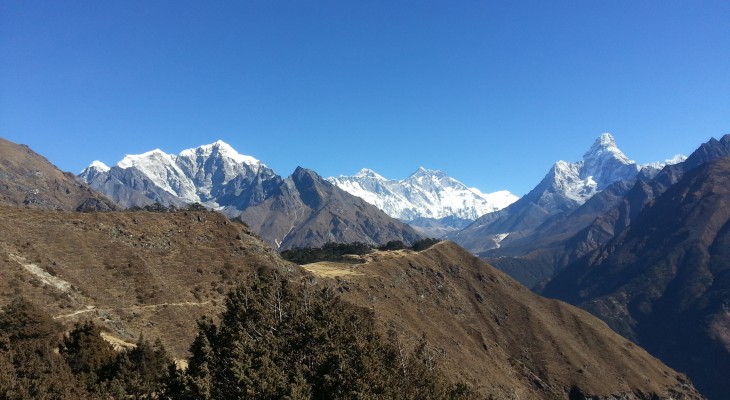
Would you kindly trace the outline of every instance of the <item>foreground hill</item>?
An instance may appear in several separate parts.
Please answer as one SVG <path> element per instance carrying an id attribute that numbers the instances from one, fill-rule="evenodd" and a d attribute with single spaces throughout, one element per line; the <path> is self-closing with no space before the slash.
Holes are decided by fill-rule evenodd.
<path id="1" fill-rule="evenodd" d="M 701 389 L 712 398 L 725 398 L 730 391 L 730 383 L 727 379 L 730 365 L 730 251 L 730 159 L 724 158 L 700 166 L 685 173 L 681 179 L 651 201 L 633 219 L 631 225 L 621 231 L 608 243 L 585 258 L 568 266 L 549 283 L 543 292 L 547 295 L 560 298 L 587 309 L 604 320 L 625 336 L 633 339 L 673 367 L 688 373 Z"/>
<path id="2" fill-rule="evenodd" d="M 582 398 L 581 394 L 645 398 L 653 393 L 666 398 L 700 398 L 685 379 L 586 313 L 556 301 L 543 299 L 448 241 L 419 253 L 407 251 L 373 253 L 365 264 L 307 266 L 323 276 L 340 275 L 338 279 L 321 278 L 312 282 L 319 285 L 336 285 L 346 301 L 374 310 L 383 330 L 393 327 L 407 343 L 415 343 L 424 331 L 430 344 L 441 353 L 447 377 L 472 383 L 482 392 L 501 398 Z M 124 345 L 140 336 L 160 339 L 176 358 L 185 357 L 196 330 L 195 319 L 202 314 L 217 315 L 221 308 L 223 294 L 243 279 L 250 279 L 260 267 L 272 268 L 296 281 L 304 271 L 285 261 L 244 226 L 215 213 L 195 212 L 157 213 L 144 212 L 74 213 L 1 207 L 0 216 L 6 222 L 0 234 L 0 305 L 22 295 L 63 323 L 89 319 L 102 326 L 109 340 Z"/>
<path id="3" fill-rule="evenodd" d="M 363 257 L 364 264 L 323 263 L 307 264 L 304 268 L 323 278 L 336 281 L 345 300 L 373 309 L 383 325 L 416 338 L 422 333 L 443 352 L 445 368 L 452 374 L 475 384 L 494 398 L 579 398 L 583 395 L 598 396 L 590 398 L 650 398 L 652 394 L 667 398 L 692 398 L 697 395 L 686 385 L 687 381 L 640 348 L 613 332 L 602 322 L 587 313 L 563 303 L 542 298 L 451 242 L 442 242 L 419 253 L 406 250 L 374 253 Z"/>
<path id="4" fill-rule="evenodd" d="M 103 196 L 95 192 L 78 180 L 71 174 L 61 172 L 45 158 L 39 155 L 26 146 L 17 144 L 0 138 L 0 204 L 17 206 L 22 205 L 36 208 L 87 211 L 94 210 L 107 211 L 115 208 L 114 204 Z"/>
<path id="5" fill-rule="evenodd" d="M 173 354 L 180 356 L 186 353 L 195 331 L 195 319 L 203 314 L 214 315 L 219 311 L 223 294 L 236 285 L 238 279 L 263 266 L 293 271 L 293 267 L 280 259 L 270 247 L 256 237 L 242 224 L 231 222 L 218 213 L 192 212 L 164 213 L 136 212 L 87 213 L 53 212 L 0 206 L 0 217 L 4 222 L 0 234 L 0 297 L 5 305 L 14 297 L 21 296 L 40 306 L 57 320 L 65 323 L 89 318 L 113 336 L 125 342 L 135 342 L 140 334 L 153 338 L 160 337 Z"/>

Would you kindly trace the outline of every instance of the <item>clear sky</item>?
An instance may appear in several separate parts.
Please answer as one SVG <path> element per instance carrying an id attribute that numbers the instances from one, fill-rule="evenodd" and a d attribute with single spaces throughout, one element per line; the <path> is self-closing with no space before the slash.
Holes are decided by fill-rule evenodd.
<path id="1" fill-rule="evenodd" d="M 326 176 L 349 175 L 366 166 L 389 178 L 403 178 L 421 166 L 440 170 L 485 192 L 507 189 L 521 196 L 534 186 L 558 158 L 575 162 L 602 132 L 612 132 L 620 148 L 631 158 L 643 163 L 689 153 L 704 141 L 730 132 L 730 1 L 453 1 L 360 0 L 310 1 L 243 0 L 231 1 L 59 1 L 0 0 L 0 136 L 28 145 L 62 169 L 77 173 L 96 158 L 112 166 L 124 156 L 159 148 L 170 153 L 222 139 L 244 154 L 256 157 L 286 177 L 299 164 Z"/>

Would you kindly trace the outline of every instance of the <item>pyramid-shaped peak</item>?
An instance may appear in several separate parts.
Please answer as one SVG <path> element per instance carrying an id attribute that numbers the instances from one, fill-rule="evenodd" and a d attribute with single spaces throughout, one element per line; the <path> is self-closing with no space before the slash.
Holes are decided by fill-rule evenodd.
<path id="1" fill-rule="evenodd" d="M 603 133 L 597 139 L 594 145 L 595 146 L 608 147 L 612 146 L 616 146 L 616 143 L 614 137 L 609 133 Z"/>
<path id="2" fill-rule="evenodd" d="M 602 133 L 595 141 L 589 150 L 584 154 L 583 158 L 587 163 L 591 163 L 597 160 L 607 158 L 615 159 L 624 164 L 630 164 L 634 163 L 617 147 L 614 137 L 609 133 Z"/>

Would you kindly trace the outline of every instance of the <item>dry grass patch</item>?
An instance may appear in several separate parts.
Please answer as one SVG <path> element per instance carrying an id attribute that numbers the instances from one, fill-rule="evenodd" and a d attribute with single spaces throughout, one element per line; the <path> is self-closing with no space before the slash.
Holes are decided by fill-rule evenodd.
<path id="1" fill-rule="evenodd" d="M 355 265 L 346 263 L 326 262 L 318 262 L 316 263 L 306 264 L 301 267 L 306 270 L 320 277 L 331 278 L 356 275 L 366 275 L 361 271 L 362 267 L 359 265 Z"/>

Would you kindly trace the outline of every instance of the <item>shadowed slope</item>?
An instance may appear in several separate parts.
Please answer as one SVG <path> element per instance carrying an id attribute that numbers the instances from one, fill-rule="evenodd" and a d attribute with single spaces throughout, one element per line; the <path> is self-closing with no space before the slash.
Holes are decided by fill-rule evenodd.
<path id="1" fill-rule="evenodd" d="M 728 249 L 730 245 L 730 159 L 725 158 L 703 165 L 686 173 L 683 178 L 646 206 L 633 220 L 632 224 L 604 246 L 582 260 L 570 265 L 546 286 L 544 293 L 571 302 L 589 310 L 606 321 L 624 336 L 632 338 L 673 367 L 688 373 L 702 390 L 712 398 L 724 398 L 730 391 L 727 375 L 730 368 L 730 256 Z"/>

